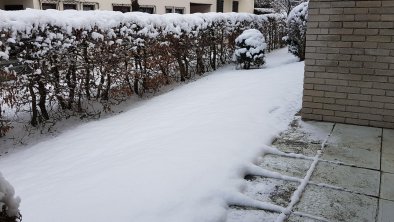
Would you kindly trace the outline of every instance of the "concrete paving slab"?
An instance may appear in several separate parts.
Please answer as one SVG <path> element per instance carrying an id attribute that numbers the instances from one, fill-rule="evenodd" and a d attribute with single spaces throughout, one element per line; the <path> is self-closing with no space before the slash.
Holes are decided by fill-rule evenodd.
<path id="1" fill-rule="evenodd" d="M 301 216 L 293 214 L 287 219 L 287 222 L 323 222 L 323 221 L 315 219 L 309 218 L 310 217 Z"/>
<path id="2" fill-rule="evenodd" d="M 298 188 L 298 183 L 281 180 L 277 179 L 269 178 L 257 177 L 252 180 L 248 180 L 246 187 L 243 193 L 247 196 L 251 197 L 253 199 L 277 205 L 284 207 L 287 207 L 290 200 L 292 193 Z"/>
<path id="3" fill-rule="evenodd" d="M 371 222 L 375 221 L 378 202 L 379 199 L 358 194 L 321 187 L 314 185 L 307 185 L 306 189 L 299 203 L 295 207 L 295 211 L 301 212 L 325 218 L 330 221 L 359 222 Z"/>
<path id="4" fill-rule="evenodd" d="M 394 220 L 394 201 L 390 201 L 381 199 L 379 201 L 379 211 L 378 218 L 377 222 L 393 222 Z"/>
<path id="5" fill-rule="evenodd" d="M 275 147 L 279 150 L 283 152 L 290 153 L 302 154 L 306 156 L 312 157 L 316 155 L 317 151 L 320 150 L 321 146 L 319 142 L 316 143 L 316 144 L 308 142 L 285 140 L 280 139 L 280 140 L 274 142 L 273 145 Z"/>
<path id="6" fill-rule="evenodd" d="M 380 169 L 380 151 L 374 151 L 362 149 L 352 148 L 346 147 L 330 146 L 325 149 L 323 154 L 321 158 L 325 160 L 334 161 L 339 161 L 345 164 L 350 165 L 354 165 L 354 166 L 366 168 L 378 170 Z"/>
<path id="7" fill-rule="evenodd" d="M 370 151 L 375 151 L 380 152 L 382 132 L 381 128 L 366 127 L 362 126 L 350 125 L 340 124 L 336 124 L 331 136 L 328 140 L 327 145 L 329 147 L 333 146 L 337 147 L 350 148 L 362 149 Z"/>
<path id="8" fill-rule="evenodd" d="M 231 222 L 262 222 L 260 221 L 274 222 L 279 215 L 280 214 L 269 212 L 268 212 L 261 210 L 248 209 L 236 207 L 232 207 L 228 210 L 226 222 Z"/>
<path id="9" fill-rule="evenodd" d="M 278 138 L 273 142 L 273 146 L 284 152 L 302 154 L 308 156 L 315 156 L 317 152 L 321 147 L 321 144 L 329 134 L 333 126 L 333 123 L 319 122 L 309 121 L 305 122 L 300 120 L 294 120 L 289 129 L 281 134 L 279 138 Z"/>
<path id="10" fill-rule="evenodd" d="M 388 173 L 382 173 L 381 190 L 380 196 L 381 198 L 389 200 L 394 201 L 394 174 Z M 394 221 L 394 218 L 393 219 Z"/>
<path id="11" fill-rule="evenodd" d="M 335 186 L 344 188 L 348 190 L 357 192 L 368 195 L 379 196 L 379 190 L 380 172 L 378 171 L 359 168 L 323 162 L 320 161 L 317 166 L 310 180 L 317 183 L 323 183 Z"/>
<path id="12" fill-rule="evenodd" d="M 384 129 L 383 130 L 382 152 L 382 169 L 380 169 L 384 172 L 394 173 L 394 130 Z"/>
<path id="13" fill-rule="evenodd" d="M 334 124 L 333 123 L 323 122 L 308 121 L 294 120 L 291 126 L 288 130 L 281 134 L 281 138 L 285 140 L 304 141 L 309 141 L 322 142 L 330 133 Z"/>
<path id="14" fill-rule="evenodd" d="M 304 178 L 306 174 L 312 163 L 312 160 L 300 159 L 275 155 L 271 155 L 269 154 L 264 156 L 262 162 L 258 164 L 261 167 L 268 170 L 280 173 L 284 175 L 301 178 Z"/>
<path id="15" fill-rule="evenodd" d="M 382 140 L 383 151 L 386 153 L 390 153 L 394 154 L 394 130 L 390 129 L 383 129 L 383 142 Z"/>
<path id="16" fill-rule="evenodd" d="M 381 169 L 383 172 L 394 173 L 394 154 L 384 154 L 383 152 L 382 157 Z"/>

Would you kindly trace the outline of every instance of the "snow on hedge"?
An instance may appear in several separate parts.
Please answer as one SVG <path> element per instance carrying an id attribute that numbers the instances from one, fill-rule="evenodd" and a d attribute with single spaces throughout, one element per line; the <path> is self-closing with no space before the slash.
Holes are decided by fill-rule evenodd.
<path id="1" fill-rule="evenodd" d="M 300 58 L 300 60 L 304 60 L 305 54 L 306 33 L 307 29 L 308 11 L 308 2 L 304 2 L 295 7 L 289 14 L 287 21 L 287 35 L 285 38 L 289 48 L 289 52 L 290 52 Z"/>
<path id="2" fill-rule="evenodd" d="M 259 66 L 264 64 L 264 56 L 267 45 L 264 38 L 263 34 L 259 30 L 253 29 L 247 29 L 242 34 L 237 37 L 235 41 L 236 49 L 234 54 L 236 62 L 242 66 L 246 69 L 249 69 L 251 65 L 255 65 Z"/>
<path id="3" fill-rule="evenodd" d="M 247 24 L 256 23 L 263 23 L 269 17 L 279 19 L 283 18 L 280 14 L 262 15 L 257 15 L 246 13 L 200 13 L 184 15 L 176 14 L 153 15 L 139 12 L 127 13 L 108 11 L 78 11 L 68 10 L 64 11 L 50 10 L 40 10 L 29 9 L 22 11 L 4 11 L 0 10 L 0 31 L 6 32 L 10 30 L 11 34 L 4 43 L 0 41 L 0 47 L 6 43 L 17 43 L 22 38 L 29 38 L 39 31 L 47 33 L 47 42 L 57 37 L 59 41 L 65 41 L 64 48 L 70 45 L 66 43 L 72 43 L 76 30 L 86 30 L 81 35 L 87 35 L 87 32 L 91 32 L 94 39 L 114 38 L 119 37 L 114 28 L 120 28 L 120 34 L 124 36 L 132 34 L 137 34 L 154 38 L 160 35 L 172 34 L 178 37 L 184 33 L 195 35 L 201 30 L 205 29 L 215 23 L 221 23 L 226 26 L 231 27 L 236 27 L 243 23 Z M 8 50 L 3 48 L 0 52 L 0 58 L 7 59 Z M 59 36 L 58 33 L 63 33 L 69 36 Z M 98 34 L 103 31 L 107 36 Z"/>
<path id="4" fill-rule="evenodd" d="M 32 29 L 37 26 L 43 28 L 47 25 L 62 27 L 66 30 L 71 31 L 71 29 L 92 29 L 96 27 L 103 30 L 109 29 L 116 26 L 121 23 L 125 24 L 129 22 L 132 22 L 147 28 L 149 30 L 148 25 L 152 25 L 166 27 L 168 31 L 177 32 L 177 27 L 187 30 L 194 26 L 198 26 L 205 27 L 213 22 L 225 19 L 229 22 L 234 23 L 241 21 L 249 21 L 266 19 L 266 17 L 247 13 L 198 13 L 182 15 L 173 13 L 160 15 L 158 14 L 148 14 L 139 12 L 125 13 L 110 11 L 78 11 L 68 10 L 64 11 L 50 10 L 40 10 L 28 9 L 23 11 L 1 11 L 0 18 L 0 28 L 8 27 L 18 31 L 22 31 Z M 280 15 L 272 14 L 271 16 L 283 17 Z"/>
<path id="5" fill-rule="evenodd" d="M 3 176 L 0 171 L 0 215 L 2 212 L 4 208 L 8 217 L 18 217 L 19 215 L 19 210 L 20 198 L 14 196 L 15 194 L 14 188 L 12 186 Z"/>
<path id="6" fill-rule="evenodd" d="M 308 15 L 308 6 L 309 2 L 304 2 L 300 4 L 293 8 L 289 15 L 287 20 L 288 24 L 291 22 L 304 23 L 306 19 L 307 21 Z"/>

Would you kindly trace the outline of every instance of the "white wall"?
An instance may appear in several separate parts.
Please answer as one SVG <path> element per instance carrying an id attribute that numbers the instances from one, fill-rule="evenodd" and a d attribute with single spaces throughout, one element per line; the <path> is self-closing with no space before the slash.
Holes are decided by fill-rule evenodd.
<path id="1" fill-rule="evenodd" d="M 35 1 L 39 1 L 37 0 L 6 0 L 0 0 L 0 9 L 4 9 L 5 5 L 23 5 L 25 9 L 26 8 L 35 8 Z M 37 5 L 38 7 L 38 2 Z"/>
<path id="2" fill-rule="evenodd" d="M 210 5 L 196 5 L 190 8 L 190 13 L 204 13 L 213 11 L 212 8 L 212 6 Z"/>
<path id="3" fill-rule="evenodd" d="M 156 14 L 164 14 L 165 12 L 165 7 L 174 7 L 185 8 L 185 13 L 190 13 L 190 1 L 182 0 L 165 0 L 167 1 L 159 0 L 139 0 L 139 4 L 142 5 L 155 5 L 156 7 Z"/>
<path id="4" fill-rule="evenodd" d="M 183 8 L 185 9 L 185 13 L 190 13 L 190 3 L 211 4 L 212 4 L 211 9 L 211 11 L 216 11 L 216 0 L 163 0 L 139 0 L 139 4 L 142 5 L 154 5 L 156 10 L 156 14 L 164 14 L 165 12 L 165 8 L 168 7 L 176 7 Z M 131 4 L 131 0 L 91 0 L 97 2 L 100 4 L 100 10 L 112 10 L 112 5 L 113 3 L 120 4 Z"/>
<path id="5" fill-rule="evenodd" d="M 239 4 L 239 12 L 253 13 L 254 9 L 254 0 L 238 0 Z M 224 12 L 232 12 L 233 10 L 232 5 L 233 7 L 233 0 L 224 0 Z"/>
<path id="6" fill-rule="evenodd" d="M 232 0 L 224 0 L 223 7 L 223 12 L 232 12 Z"/>
<path id="7" fill-rule="evenodd" d="M 254 0 L 239 0 L 239 12 L 253 13 L 254 9 Z"/>
<path id="8" fill-rule="evenodd" d="M 91 2 L 95 2 L 99 3 L 99 10 L 108 10 L 112 11 L 113 9 L 112 3 L 113 4 L 126 4 L 131 5 L 131 0 L 91 0 Z M 86 2 L 88 2 L 87 0 Z"/>
<path id="9" fill-rule="evenodd" d="M 190 0 L 190 3 L 206 4 L 208 4 L 210 5 L 210 12 L 216 12 L 217 8 L 217 3 L 216 5 L 217 1 L 215 0 Z"/>
<path id="10" fill-rule="evenodd" d="M 190 13 L 190 3 L 210 4 L 210 12 L 216 12 L 217 7 L 216 0 L 139 0 L 139 5 L 155 5 L 155 14 L 164 14 L 166 6 L 184 8 L 186 13 Z M 86 2 L 98 2 L 100 10 L 113 10 L 112 4 L 126 4 L 131 5 L 131 0 L 80 0 L 81 3 Z M 39 0 L 0 0 L 0 9 L 3 9 L 5 4 L 23 4 L 25 8 L 40 8 L 39 4 Z M 254 5 L 254 0 L 239 0 L 239 12 L 244 12 L 253 13 Z M 224 12 L 232 12 L 232 4 L 233 0 L 224 0 Z M 62 9 L 62 3 L 60 3 L 58 8 Z M 82 4 L 78 4 L 78 8 L 79 6 Z"/>

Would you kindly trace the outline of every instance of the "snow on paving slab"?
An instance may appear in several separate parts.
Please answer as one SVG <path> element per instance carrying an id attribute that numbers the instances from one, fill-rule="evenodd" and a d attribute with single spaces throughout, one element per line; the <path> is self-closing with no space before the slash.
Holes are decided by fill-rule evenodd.
<path id="1" fill-rule="evenodd" d="M 154 222 L 161 221 L 182 222 L 195 221 L 202 222 L 225 220 L 227 204 L 237 202 L 246 169 L 264 149 L 264 144 L 270 144 L 271 140 L 276 134 L 285 129 L 301 106 L 303 71 L 304 63 L 295 62 L 295 58 L 286 53 L 286 49 L 282 49 L 267 56 L 267 68 L 247 71 L 237 70 L 232 67 L 227 67 L 199 80 L 147 101 L 141 105 L 114 117 L 82 125 L 57 137 L 0 158 L 0 169 L 22 199 L 21 206 L 24 221 L 34 222 L 121 221 L 133 221 Z M 268 65 L 280 58 L 281 62 L 275 67 Z"/>

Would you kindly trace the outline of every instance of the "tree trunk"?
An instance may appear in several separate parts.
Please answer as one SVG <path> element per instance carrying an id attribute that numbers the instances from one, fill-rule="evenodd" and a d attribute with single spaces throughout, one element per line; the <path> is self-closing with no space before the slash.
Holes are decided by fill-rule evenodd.
<path id="1" fill-rule="evenodd" d="M 55 93 L 55 95 L 62 109 L 66 109 L 66 105 L 64 101 L 64 99 L 61 95 L 60 82 L 60 76 L 58 66 L 55 65 L 52 71 L 53 71 L 55 79 L 54 87 Z M 52 58 L 55 60 L 56 60 L 56 58 Z"/>
<path id="2" fill-rule="evenodd" d="M 102 68 L 102 66 L 101 64 L 100 71 L 101 76 L 100 78 L 100 82 L 97 88 L 97 92 L 96 99 L 100 98 L 102 89 L 104 84 L 105 80 L 104 72 Z"/>
<path id="3" fill-rule="evenodd" d="M 34 91 L 33 84 L 31 81 L 28 86 L 29 92 L 30 92 L 31 100 L 32 115 L 31 120 L 30 122 L 32 126 L 37 126 L 38 123 L 37 122 L 38 113 L 37 106 L 36 96 Z"/>
<path id="4" fill-rule="evenodd" d="M 185 65 L 184 65 L 181 57 L 179 56 L 177 56 L 177 60 L 179 67 L 180 72 L 181 82 L 184 82 L 186 79 L 186 72 Z"/>
<path id="5" fill-rule="evenodd" d="M 85 67 L 85 82 L 84 80 L 85 93 L 88 100 L 90 100 L 90 74 L 89 63 L 87 47 L 84 47 L 84 51 Z"/>
<path id="6" fill-rule="evenodd" d="M 66 76 L 67 84 L 68 87 L 70 92 L 69 91 L 69 95 L 67 107 L 68 109 L 72 109 L 72 104 L 73 106 L 75 96 L 76 82 L 76 70 L 75 65 L 72 65 L 68 71 Z"/>
<path id="7" fill-rule="evenodd" d="M 38 104 L 41 111 L 41 114 L 44 119 L 47 120 L 49 119 L 49 115 L 46 108 L 46 102 L 47 94 L 45 86 L 43 82 L 42 81 L 38 81 L 38 88 L 40 97 L 39 104 Z"/>
<path id="8" fill-rule="evenodd" d="M 110 89 L 111 83 L 111 77 L 109 73 L 107 75 L 107 83 L 106 88 L 103 93 L 101 98 L 104 100 L 108 100 L 109 98 Z"/>

